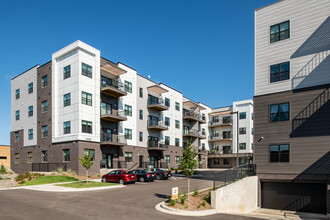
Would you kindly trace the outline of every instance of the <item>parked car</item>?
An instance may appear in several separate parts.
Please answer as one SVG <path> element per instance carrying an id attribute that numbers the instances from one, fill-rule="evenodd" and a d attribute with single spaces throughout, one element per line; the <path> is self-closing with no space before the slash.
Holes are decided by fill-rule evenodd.
<path id="1" fill-rule="evenodd" d="M 172 177 L 172 171 L 167 169 L 160 168 L 160 170 L 162 170 L 167 173 L 169 178 Z"/>
<path id="2" fill-rule="evenodd" d="M 137 180 L 137 176 L 132 171 L 118 170 L 114 170 L 109 173 L 102 176 L 102 182 L 119 182 L 120 184 L 131 183 L 135 183 Z"/>
<path id="3" fill-rule="evenodd" d="M 156 176 L 154 173 L 150 173 L 144 170 L 140 169 L 134 169 L 136 170 L 132 170 L 132 173 L 136 174 L 137 178 L 137 180 L 141 182 L 148 181 L 155 181 L 153 180 L 157 177 Z"/>
<path id="4" fill-rule="evenodd" d="M 156 179 L 158 180 L 163 179 L 168 179 L 168 172 L 165 171 L 158 168 L 152 168 L 148 169 L 148 172 L 152 172 L 156 175 Z"/>

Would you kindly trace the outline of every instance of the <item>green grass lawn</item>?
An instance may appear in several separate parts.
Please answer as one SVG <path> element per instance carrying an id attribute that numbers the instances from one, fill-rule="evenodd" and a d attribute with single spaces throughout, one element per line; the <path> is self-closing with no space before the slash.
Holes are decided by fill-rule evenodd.
<path id="1" fill-rule="evenodd" d="M 81 181 L 83 182 L 78 182 L 63 184 L 57 184 L 56 186 L 70 187 L 73 188 L 81 188 L 98 187 L 109 186 L 116 185 L 120 185 L 117 183 L 112 183 L 96 182 L 91 181 L 87 183 L 85 182 L 87 181 Z"/>
<path id="2" fill-rule="evenodd" d="M 79 180 L 73 177 L 63 176 L 40 176 L 35 179 L 24 183 L 19 185 L 19 186 L 23 186 L 23 185 L 27 186 L 34 185 L 46 184 L 57 183 L 64 182 L 77 181 Z"/>

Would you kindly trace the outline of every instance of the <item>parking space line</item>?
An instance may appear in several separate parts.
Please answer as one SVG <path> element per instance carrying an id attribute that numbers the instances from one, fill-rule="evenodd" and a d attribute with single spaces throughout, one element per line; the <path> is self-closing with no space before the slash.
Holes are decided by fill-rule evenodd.
<path id="1" fill-rule="evenodd" d="M 136 182 L 136 184 L 140 184 L 145 185 L 148 183 Z"/>

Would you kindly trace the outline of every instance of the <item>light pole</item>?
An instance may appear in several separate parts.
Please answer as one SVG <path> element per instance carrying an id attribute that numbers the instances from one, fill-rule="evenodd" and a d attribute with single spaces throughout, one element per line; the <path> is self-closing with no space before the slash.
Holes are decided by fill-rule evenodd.
<path id="1" fill-rule="evenodd" d="M 240 166 L 239 165 L 239 112 L 237 111 L 233 112 L 231 112 L 232 116 L 234 114 L 236 114 L 237 118 L 237 124 L 236 122 L 237 130 L 237 135 L 236 133 L 237 137 L 237 141 L 236 146 L 237 150 L 236 161 L 236 167 Z"/>

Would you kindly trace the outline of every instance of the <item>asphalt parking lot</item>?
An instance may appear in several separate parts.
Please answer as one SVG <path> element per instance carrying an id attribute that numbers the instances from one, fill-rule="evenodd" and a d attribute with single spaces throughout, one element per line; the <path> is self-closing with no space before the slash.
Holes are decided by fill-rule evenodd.
<path id="1" fill-rule="evenodd" d="M 63 220 L 70 219 L 122 219 L 126 220 L 139 219 L 190 219 L 194 217 L 186 217 L 170 215 L 160 212 L 155 209 L 155 205 L 165 199 L 170 193 L 171 188 L 178 186 L 180 191 L 184 191 L 187 186 L 187 179 L 180 177 L 173 177 L 170 179 L 144 183 L 127 184 L 125 188 L 110 189 L 97 191 L 75 192 L 66 193 L 34 191 L 25 189 L 9 190 L 0 191 L 0 219 L 59 219 Z M 199 179 L 191 179 L 191 189 L 200 188 L 209 188 L 213 185 L 211 181 Z M 215 219 L 250 219 L 252 218 L 230 215 L 218 214 L 205 217 L 195 217 L 197 219 L 206 219 L 210 220 Z"/>

